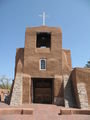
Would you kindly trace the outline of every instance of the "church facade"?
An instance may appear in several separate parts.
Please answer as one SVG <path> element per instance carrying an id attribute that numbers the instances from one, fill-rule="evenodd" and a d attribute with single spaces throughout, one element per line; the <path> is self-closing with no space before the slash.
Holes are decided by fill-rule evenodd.
<path id="1" fill-rule="evenodd" d="M 25 47 L 23 48 L 18 48 L 16 52 L 15 74 L 15 78 L 12 87 L 11 92 L 11 96 L 10 105 L 14 106 L 25 104 L 35 103 L 50 104 L 54 104 L 62 106 L 71 107 L 82 108 L 89 108 L 90 102 L 90 70 L 88 69 L 76 68 L 72 69 L 71 56 L 70 50 L 63 49 L 62 46 L 62 33 L 61 28 L 44 26 L 39 26 L 41 27 L 37 27 L 27 28 L 25 34 Z"/>

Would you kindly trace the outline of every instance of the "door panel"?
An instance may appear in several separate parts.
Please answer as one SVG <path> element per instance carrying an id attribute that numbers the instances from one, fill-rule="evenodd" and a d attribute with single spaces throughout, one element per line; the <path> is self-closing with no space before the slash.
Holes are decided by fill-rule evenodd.
<path id="1" fill-rule="evenodd" d="M 44 103 L 51 104 L 52 102 L 52 80 L 49 80 L 45 79 L 47 80 L 41 79 L 39 80 L 34 80 L 33 82 L 33 86 L 34 90 L 33 88 L 34 92 L 34 102 L 37 103 Z"/>

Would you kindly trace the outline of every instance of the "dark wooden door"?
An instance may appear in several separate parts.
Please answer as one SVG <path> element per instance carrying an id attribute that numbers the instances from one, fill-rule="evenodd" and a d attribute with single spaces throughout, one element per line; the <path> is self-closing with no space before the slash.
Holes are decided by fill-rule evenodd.
<path id="1" fill-rule="evenodd" d="M 37 79 L 33 80 L 33 86 L 34 90 L 33 88 L 34 92 L 34 103 L 44 103 L 51 104 L 52 102 L 52 80 L 50 79 Z"/>

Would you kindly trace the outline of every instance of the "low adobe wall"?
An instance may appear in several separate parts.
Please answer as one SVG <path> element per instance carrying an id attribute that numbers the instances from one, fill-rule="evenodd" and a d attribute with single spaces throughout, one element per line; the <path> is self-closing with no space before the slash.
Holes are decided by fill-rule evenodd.
<path id="1" fill-rule="evenodd" d="M 74 109 L 66 109 L 68 110 L 64 109 L 61 109 L 60 111 L 60 115 L 66 115 L 79 114 L 86 115 L 90 115 L 90 110 L 86 110 Z"/>
<path id="2" fill-rule="evenodd" d="M 0 115 L 4 115 L 11 114 L 9 115 L 17 114 L 21 114 L 32 115 L 33 113 L 33 109 L 31 108 L 0 108 Z"/>
<path id="3" fill-rule="evenodd" d="M 90 69 L 84 68 L 76 68 L 72 71 L 71 78 L 73 82 L 74 90 L 75 94 L 78 107 L 82 109 L 85 109 L 88 108 L 86 109 L 90 108 Z"/>

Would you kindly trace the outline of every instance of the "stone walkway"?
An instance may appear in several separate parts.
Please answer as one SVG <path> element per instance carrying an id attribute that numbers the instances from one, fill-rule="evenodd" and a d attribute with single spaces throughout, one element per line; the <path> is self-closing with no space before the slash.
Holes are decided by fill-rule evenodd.
<path id="1" fill-rule="evenodd" d="M 34 110 L 34 111 L 33 115 L 0 115 L 0 120 L 90 120 L 90 116 L 88 115 L 59 115 L 60 109 L 61 107 L 60 106 L 52 105 L 37 104 L 31 104 L 29 105 L 24 105 L 19 107 L 24 108 L 33 108 Z M 0 108 L 6 108 L 11 107 L 3 103 L 0 103 Z"/>

